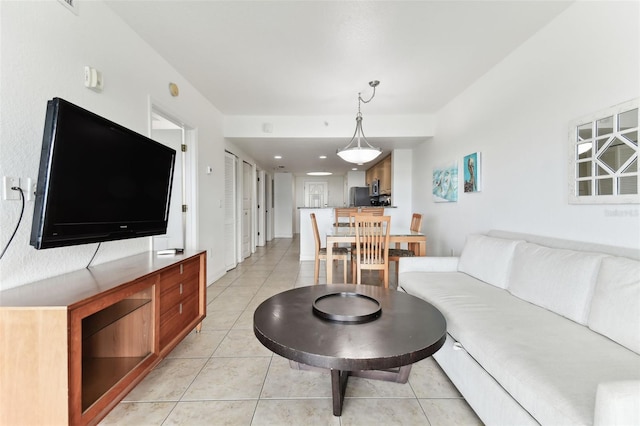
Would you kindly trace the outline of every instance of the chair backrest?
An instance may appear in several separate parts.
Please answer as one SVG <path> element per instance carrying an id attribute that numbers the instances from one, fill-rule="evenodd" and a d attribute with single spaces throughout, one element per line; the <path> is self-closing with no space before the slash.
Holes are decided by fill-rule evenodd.
<path id="1" fill-rule="evenodd" d="M 349 214 L 349 226 L 352 227 L 354 226 L 355 218 L 355 217 L 359 215 L 361 213 L 355 212 L 353 212 Z"/>
<path id="2" fill-rule="evenodd" d="M 384 214 L 384 208 L 378 207 L 372 207 L 366 208 L 368 207 L 365 207 L 361 208 L 360 213 L 366 214 L 370 214 L 376 216 L 383 216 Z"/>
<path id="3" fill-rule="evenodd" d="M 375 216 L 367 214 L 359 214 L 354 217 L 354 221 L 356 240 L 356 253 L 358 261 L 362 264 L 385 264 L 388 260 L 388 252 L 390 236 L 390 216 Z"/>
<path id="4" fill-rule="evenodd" d="M 350 212 L 349 215 L 349 226 L 353 227 L 354 225 L 354 220 L 357 215 L 380 216 L 382 216 L 383 209 L 377 208 L 364 208 L 360 211 Z"/>
<path id="5" fill-rule="evenodd" d="M 339 226 L 340 220 L 340 218 L 346 218 L 345 222 L 346 224 L 349 219 L 349 215 L 352 213 L 357 213 L 359 208 L 355 207 L 357 208 L 334 208 L 335 216 L 334 226 Z"/>
<path id="6" fill-rule="evenodd" d="M 411 231 L 419 232 L 421 231 L 422 221 L 422 215 L 417 213 L 413 213 L 410 228 Z"/>
<path id="7" fill-rule="evenodd" d="M 321 247 L 321 243 L 317 224 L 316 217 L 314 213 L 311 213 L 310 216 L 313 229 L 314 238 L 315 242 L 315 248 L 316 256 L 319 252 Z"/>

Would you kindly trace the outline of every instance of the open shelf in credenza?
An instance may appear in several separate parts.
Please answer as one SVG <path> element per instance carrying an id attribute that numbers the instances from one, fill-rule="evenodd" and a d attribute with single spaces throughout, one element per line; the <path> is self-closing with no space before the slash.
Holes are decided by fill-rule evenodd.
<path id="1" fill-rule="evenodd" d="M 153 343 L 153 300 L 155 289 L 151 286 L 112 304 L 82 319 L 82 412 L 86 411 L 90 407 L 154 352 Z"/>
<path id="2" fill-rule="evenodd" d="M 93 335 L 118 320 L 133 312 L 153 300 L 150 298 L 146 298 L 134 299 L 128 298 L 114 304 L 90 316 L 83 319 L 82 339 L 84 340 Z"/>
<path id="3" fill-rule="evenodd" d="M 90 407 L 94 403 L 144 360 L 146 356 L 142 357 L 126 357 L 92 358 L 83 360 L 83 366 L 82 407 L 83 411 Z"/>

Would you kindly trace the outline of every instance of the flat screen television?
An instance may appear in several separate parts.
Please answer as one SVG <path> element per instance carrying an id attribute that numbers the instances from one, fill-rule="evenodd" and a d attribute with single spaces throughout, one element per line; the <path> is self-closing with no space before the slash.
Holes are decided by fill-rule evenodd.
<path id="1" fill-rule="evenodd" d="M 47 105 L 30 243 L 37 249 L 41 249 L 163 234 L 166 233 L 176 151 L 170 148 L 60 98 L 53 98 Z"/>

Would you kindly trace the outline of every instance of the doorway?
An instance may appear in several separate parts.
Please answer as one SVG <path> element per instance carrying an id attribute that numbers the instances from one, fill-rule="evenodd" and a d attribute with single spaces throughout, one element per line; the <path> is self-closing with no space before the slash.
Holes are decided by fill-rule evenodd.
<path id="1" fill-rule="evenodd" d="M 192 154 L 195 150 L 194 131 L 186 126 L 182 121 L 175 118 L 151 104 L 150 113 L 150 138 L 176 150 L 176 156 L 167 230 L 166 234 L 152 237 L 152 247 L 153 251 L 176 248 L 183 249 L 194 247 L 197 243 L 189 236 L 194 234 L 192 216 L 195 212 L 195 206 L 191 206 L 191 213 L 189 207 L 194 185 L 189 185 L 191 173 L 191 161 L 189 153 L 189 146 Z"/>

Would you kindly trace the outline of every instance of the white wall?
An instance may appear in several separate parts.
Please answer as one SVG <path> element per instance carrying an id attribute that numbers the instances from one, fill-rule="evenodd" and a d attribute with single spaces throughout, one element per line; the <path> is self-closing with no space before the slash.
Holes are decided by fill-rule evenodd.
<path id="1" fill-rule="evenodd" d="M 568 124 L 573 119 L 628 100 L 639 95 L 639 63 L 638 2 L 576 2 L 438 113 L 436 136 L 416 149 L 413 158 L 413 209 L 425 213 L 423 229 L 428 233 L 428 255 L 459 254 L 467 234 L 496 228 L 636 248 L 640 246 L 639 205 L 568 205 L 567 150 Z M 433 167 L 452 160 L 462 161 L 463 156 L 476 151 L 482 152 L 483 192 L 474 194 L 460 193 L 458 203 L 432 203 L 431 196 Z"/>
<path id="2" fill-rule="evenodd" d="M 361 187 L 366 186 L 366 171 L 349 171 L 347 174 L 347 184 L 346 182 L 347 191 L 352 187 Z M 349 201 L 347 198 L 346 203 L 347 201 L 347 205 Z M 346 195 L 348 198 L 348 191 Z"/>
<path id="3" fill-rule="evenodd" d="M 294 225 L 294 188 L 293 175 L 290 173 L 274 173 L 274 238 L 292 238 Z"/>
<path id="4" fill-rule="evenodd" d="M 353 115 L 334 116 L 245 116 L 236 115 L 224 117 L 224 136 L 228 138 L 263 138 L 267 139 L 296 138 L 300 137 L 309 138 L 343 138 L 353 132 Z M 435 121 L 435 115 L 375 115 L 367 114 L 366 120 L 367 138 L 386 137 L 399 139 L 405 138 L 428 137 L 434 135 Z M 271 133 L 265 132 L 263 126 L 266 122 L 272 125 Z"/>
<path id="5" fill-rule="evenodd" d="M 221 114 L 174 69 L 142 40 L 101 2 L 79 2 L 79 15 L 73 14 L 57 1 L 28 2 L 20 1 L 0 1 L 0 37 L 2 41 L 0 68 L 0 176 L 37 177 L 46 102 L 57 95 L 145 135 L 149 134 L 149 106 L 150 100 L 198 131 L 196 185 L 198 195 L 198 248 L 209 250 L 208 281 L 212 281 L 224 273 L 224 243 L 218 236 L 223 234 L 223 210 L 219 204 L 223 198 L 224 164 Z M 0 290 L 86 267 L 97 245 L 93 244 L 36 251 L 28 244 L 34 203 L 29 202 L 15 240 L 0 263 Z M 150 249 L 150 238 L 103 243 L 94 263 L 100 263 Z M 16 201 L 0 201 L 0 244 L 5 245 L 18 219 L 20 203 Z M 101 94 L 83 87 L 83 68 L 87 64 L 103 71 L 105 86 Z M 180 88 L 180 97 L 170 97 L 168 82 L 175 82 Z M 214 168 L 211 176 L 205 173 L 206 164 Z"/>
<path id="6" fill-rule="evenodd" d="M 396 206 L 394 214 L 394 219 L 395 225 L 402 229 L 409 229 L 411 224 L 412 213 L 419 213 L 424 214 L 424 212 L 415 210 L 412 201 L 412 190 L 413 186 L 412 179 L 412 171 L 413 167 L 412 160 L 412 150 L 408 149 L 395 149 L 392 154 L 392 162 L 391 166 L 392 180 L 391 205 Z"/>

